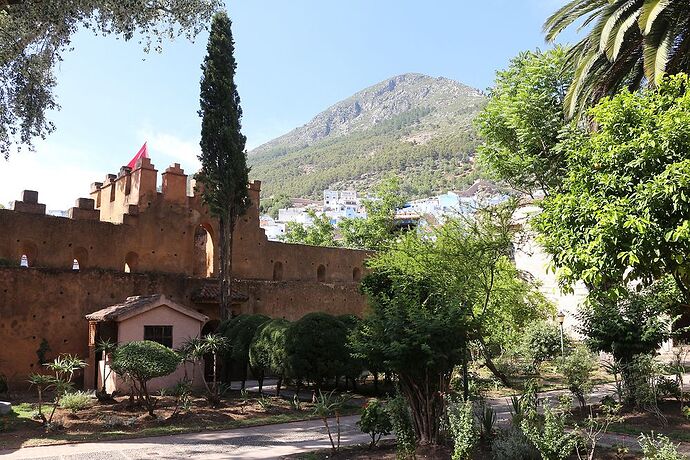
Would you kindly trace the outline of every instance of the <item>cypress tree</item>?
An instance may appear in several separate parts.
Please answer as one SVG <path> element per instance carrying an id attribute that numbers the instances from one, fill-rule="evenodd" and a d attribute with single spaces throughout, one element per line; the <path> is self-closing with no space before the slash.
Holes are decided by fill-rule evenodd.
<path id="1" fill-rule="evenodd" d="M 213 17 L 207 50 L 207 54 L 201 67 L 203 72 L 200 88 L 200 109 L 199 114 L 202 118 L 200 162 L 202 166 L 196 176 L 197 180 L 202 186 L 202 196 L 212 215 L 218 218 L 220 223 L 220 316 L 223 320 L 229 316 L 231 299 L 232 269 L 232 236 L 238 217 L 244 214 L 250 205 L 248 190 L 248 171 L 245 147 L 246 138 L 241 132 L 241 120 L 242 112 L 239 95 L 234 81 L 236 65 L 230 19 L 225 12 L 218 12 Z"/>

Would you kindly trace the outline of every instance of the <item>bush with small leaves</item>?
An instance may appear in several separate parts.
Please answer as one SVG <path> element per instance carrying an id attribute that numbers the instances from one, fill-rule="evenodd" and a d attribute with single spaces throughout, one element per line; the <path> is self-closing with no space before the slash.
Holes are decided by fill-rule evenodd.
<path id="1" fill-rule="evenodd" d="M 525 435 L 518 426 L 512 426 L 509 428 L 498 432 L 493 440 L 491 448 L 491 452 L 493 460 L 541 460 L 541 455 L 534 445 Z"/>
<path id="2" fill-rule="evenodd" d="M 535 370 L 538 370 L 539 365 L 545 361 L 552 360 L 560 356 L 561 352 L 561 332 L 557 325 L 544 321 L 531 323 L 526 329 L 521 343 L 522 352 L 531 363 Z M 568 338 L 564 336 L 564 341 L 568 341 Z"/>
<path id="3" fill-rule="evenodd" d="M 638 441 L 643 453 L 643 460 L 687 460 L 687 457 L 679 453 L 677 449 L 678 446 L 674 444 L 666 437 L 662 435 L 657 435 L 653 432 L 649 435 L 641 434 Z"/>
<path id="4" fill-rule="evenodd" d="M 448 398 L 447 403 L 447 412 L 449 427 L 453 442 L 453 447 L 452 460 L 469 460 L 475 445 L 477 432 L 474 426 L 473 407 L 472 401 L 456 401 Z"/>
<path id="5" fill-rule="evenodd" d="M 416 449 L 416 440 L 410 407 L 405 399 L 402 395 L 397 394 L 394 398 L 390 399 L 386 405 L 386 409 L 390 416 L 394 434 L 396 439 L 396 449 L 398 458 L 409 458 L 414 457 L 414 453 Z"/>
<path id="6" fill-rule="evenodd" d="M 118 347 L 113 354 L 112 368 L 119 375 L 130 379 L 134 388 L 147 407 L 149 415 L 153 417 L 156 404 L 156 400 L 149 393 L 147 385 L 151 379 L 168 375 L 176 370 L 181 361 L 180 356 L 173 350 L 161 344 L 151 341 L 133 341 Z"/>
<path id="7" fill-rule="evenodd" d="M 586 407 L 585 395 L 593 388 L 592 373 L 595 369 L 597 364 L 596 359 L 590 351 L 583 346 L 576 346 L 559 364 L 559 370 L 565 376 L 569 389 L 578 400 L 581 407 Z"/>
<path id="8" fill-rule="evenodd" d="M 543 460 L 565 460 L 574 452 L 579 442 L 579 438 L 577 433 L 567 430 L 566 415 L 565 416 L 566 407 L 570 407 L 571 402 L 570 398 L 565 398 L 561 402 L 559 408 L 555 409 L 547 405 L 544 408 L 543 417 L 538 414 L 536 410 L 530 410 L 526 413 L 524 418 L 521 423 L 521 429 L 526 436 L 535 446 L 540 453 Z"/>
<path id="9" fill-rule="evenodd" d="M 88 408 L 92 402 L 92 398 L 90 394 L 86 392 L 80 391 L 73 392 L 64 394 L 60 400 L 60 407 L 64 409 L 69 410 L 74 414 L 81 410 Z"/>
<path id="10" fill-rule="evenodd" d="M 390 434 L 393 429 L 390 416 L 386 410 L 384 405 L 378 399 L 371 399 L 365 406 L 362 411 L 360 421 L 356 422 L 362 432 L 369 434 L 371 438 L 370 448 L 375 447 L 378 443 L 382 436 Z"/>

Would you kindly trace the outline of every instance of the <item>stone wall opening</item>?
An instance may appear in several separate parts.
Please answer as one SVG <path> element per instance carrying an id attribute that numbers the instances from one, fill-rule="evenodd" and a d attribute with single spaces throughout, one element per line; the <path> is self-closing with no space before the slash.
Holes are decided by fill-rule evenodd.
<path id="1" fill-rule="evenodd" d="M 194 234 L 194 259 L 193 276 L 208 277 L 213 276 L 214 268 L 214 243 L 210 225 L 205 225 L 203 224 L 198 226 Z"/>
<path id="2" fill-rule="evenodd" d="M 74 249 L 73 259 L 77 261 L 79 268 L 83 269 L 87 267 L 88 263 L 88 252 L 86 248 L 82 247 L 78 247 Z"/>
<path id="3" fill-rule="evenodd" d="M 125 264 L 124 269 L 125 273 L 132 273 L 137 271 L 138 269 L 139 257 L 137 253 L 133 252 L 127 252 L 125 259 Z"/>
<path id="4" fill-rule="evenodd" d="M 32 267 L 36 265 L 37 251 L 37 245 L 30 241 L 23 241 L 21 247 L 21 255 L 26 256 L 28 267 Z"/>
<path id="5" fill-rule="evenodd" d="M 317 271 L 317 281 L 321 282 L 325 282 L 326 278 L 326 270 L 325 266 L 322 264 L 318 266 Z"/>
<path id="6" fill-rule="evenodd" d="M 360 281 L 361 279 L 361 270 L 358 266 L 353 269 L 352 276 L 353 281 Z"/>

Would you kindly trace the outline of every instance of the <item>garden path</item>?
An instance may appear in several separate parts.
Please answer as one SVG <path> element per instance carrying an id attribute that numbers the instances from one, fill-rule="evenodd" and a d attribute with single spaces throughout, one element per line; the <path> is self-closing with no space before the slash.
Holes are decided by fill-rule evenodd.
<path id="1" fill-rule="evenodd" d="M 53 460 L 118 460 L 149 459 L 166 460 L 183 458 L 188 459 L 273 459 L 292 454 L 330 448 L 329 440 L 322 422 L 318 420 L 306 421 L 229 430 L 105 442 L 70 444 L 24 448 L 12 451 L 0 451 L 0 456 L 3 460 L 30 459 Z M 361 433 L 356 424 L 360 416 L 341 417 L 342 430 L 341 446 L 369 443 L 370 439 L 367 434 Z"/>

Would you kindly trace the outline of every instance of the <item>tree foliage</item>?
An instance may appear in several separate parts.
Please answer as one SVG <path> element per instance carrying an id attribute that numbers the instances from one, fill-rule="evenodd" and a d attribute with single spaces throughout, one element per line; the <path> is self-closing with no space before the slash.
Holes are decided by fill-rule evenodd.
<path id="1" fill-rule="evenodd" d="M 221 238 L 220 271 L 221 297 L 220 316 L 224 320 L 229 314 L 231 298 L 232 264 L 232 236 L 237 218 L 245 213 L 250 205 L 247 185 L 249 169 L 246 164 L 245 137 L 241 132 L 241 123 L 242 111 L 240 104 L 240 99 L 234 79 L 236 68 L 233 39 L 230 20 L 225 12 L 218 12 L 213 17 L 207 51 L 202 68 L 203 76 L 201 81 L 199 114 L 202 118 L 200 163 L 202 167 L 195 177 L 202 186 L 202 198 L 213 216 L 219 219 Z"/>
<path id="2" fill-rule="evenodd" d="M 690 260 L 687 256 L 690 252 L 690 195 L 688 189 L 690 182 L 690 96 L 688 92 L 689 78 L 682 74 L 664 80 L 657 89 L 633 93 L 624 91 L 614 97 L 605 99 L 590 111 L 597 130 L 571 132 L 563 139 L 563 148 L 568 158 L 567 174 L 559 191 L 547 197 L 542 204 L 543 212 L 535 218 L 533 224 L 540 234 L 540 241 L 553 258 L 564 287 L 581 278 L 590 288 L 608 291 L 619 288 L 623 293 L 625 284 L 636 279 L 645 287 L 668 274 L 674 278 L 686 299 L 690 299 Z"/>
<path id="3" fill-rule="evenodd" d="M 238 363 L 245 370 L 250 361 L 250 346 L 257 331 L 264 324 L 271 320 L 267 316 L 261 315 L 248 315 L 244 314 L 225 321 L 219 325 L 218 332 L 228 340 L 228 350 L 224 356 L 226 359 L 226 365 L 230 366 L 234 363 Z M 242 384 L 244 389 L 244 384 L 247 376 L 243 374 Z"/>
<path id="4" fill-rule="evenodd" d="M 287 331 L 290 325 L 287 320 L 278 318 L 266 322 L 257 329 L 249 347 L 249 363 L 254 372 L 264 375 L 267 371 L 278 377 L 277 394 L 280 394 L 280 388 L 285 371 L 287 361 L 287 357 L 285 347 Z"/>
<path id="5" fill-rule="evenodd" d="M 377 250 L 386 248 L 395 237 L 395 217 L 396 211 L 405 205 L 406 197 L 401 191 L 399 179 L 391 178 L 381 182 L 374 190 L 373 197 L 362 202 L 367 215 L 365 219 L 343 219 L 339 226 L 345 246 L 351 248 Z"/>
<path id="6" fill-rule="evenodd" d="M 548 41 L 553 41 L 564 29 L 584 19 L 584 26 L 590 26 L 585 37 L 569 50 L 569 59 L 575 72 L 574 80 L 569 87 L 564 108 L 570 117 L 576 114 L 584 115 L 588 106 L 596 102 L 604 96 L 613 94 L 624 88 L 634 90 L 648 84 L 659 85 L 664 75 L 690 71 L 690 4 L 683 0 L 571 0 L 547 19 L 544 28 Z"/>
<path id="7" fill-rule="evenodd" d="M 113 353 L 112 369 L 119 375 L 130 379 L 135 390 L 146 405 L 150 415 L 153 416 L 156 403 L 155 399 L 149 394 L 147 384 L 151 379 L 168 375 L 175 371 L 180 363 L 180 356 L 170 348 L 153 341 L 134 341 L 117 347 Z"/>
<path id="8" fill-rule="evenodd" d="M 671 279 L 666 278 L 641 291 L 629 288 L 613 296 L 600 292 L 590 295 L 588 300 L 580 310 L 579 318 L 581 326 L 580 332 L 587 337 L 586 342 L 593 351 L 611 353 L 615 361 L 625 366 L 631 363 L 634 357 L 641 354 L 654 353 L 671 335 L 671 327 L 675 314 L 678 310 L 681 298 L 679 291 Z"/>
<path id="9" fill-rule="evenodd" d="M 127 41 L 138 35 L 145 45 L 145 51 L 149 51 L 153 44 L 158 51 L 163 40 L 183 34 L 191 39 L 201 31 L 213 13 L 220 5 L 219 0 L 137 0 L 125 2 L 106 0 L 24 0 L 20 1 L 0 1 L 0 102 L 0 150 L 6 159 L 13 148 L 19 150 L 22 144 L 30 147 L 33 137 L 46 137 L 55 127 L 46 117 L 46 111 L 60 108 L 53 93 L 57 81 L 53 70 L 70 48 L 72 36 L 83 27 L 97 35 L 115 35 Z"/>
<path id="10" fill-rule="evenodd" d="M 372 272 L 362 281 L 362 288 L 369 300 L 370 310 L 352 341 L 357 354 L 371 362 L 378 363 L 398 375 L 401 390 L 412 410 L 416 435 L 422 443 L 438 442 L 439 424 L 444 406 L 442 394 L 447 392 L 451 371 L 466 359 L 469 342 L 477 343 L 490 369 L 500 375 L 491 361 L 492 349 L 497 348 L 533 320 L 545 317 L 551 307 L 534 288 L 521 279 L 509 257 L 514 234 L 511 222 L 513 207 L 500 207 L 485 210 L 472 217 L 449 221 L 429 236 L 411 232 L 400 237 L 399 241 L 387 251 L 379 253 L 369 263 Z"/>
<path id="11" fill-rule="evenodd" d="M 316 246 L 335 247 L 340 246 L 340 242 L 336 241 L 335 229 L 329 218 L 324 214 L 317 215 L 313 210 L 306 211 L 313 222 L 308 226 L 295 222 L 287 222 L 285 235 L 282 237 L 282 241 L 289 243 L 296 243 Z"/>
<path id="12" fill-rule="evenodd" d="M 559 185 L 564 173 L 564 157 L 557 147 L 559 135 L 566 125 L 563 109 L 563 104 L 567 88 L 572 80 L 573 73 L 567 66 L 566 50 L 560 46 L 548 51 L 523 52 L 511 60 L 507 69 L 497 72 L 495 83 L 489 94 L 491 100 L 477 118 L 477 123 L 484 142 L 479 148 L 480 160 L 494 176 L 516 189 L 530 194 L 538 190 L 546 193 Z"/>
<path id="13" fill-rule="evenodd" d="M 286 369 L 287 375 L 297 380 L 314 382 L 319 387 L 329 380 L 343 374 L 343 370 L 349 358 L 349 351 L 347 347 L 347 328 L 342 322 L 333 316 L 322 312 L 308 314 L 291 324 L 287 331 L 285 339 Z"/>

